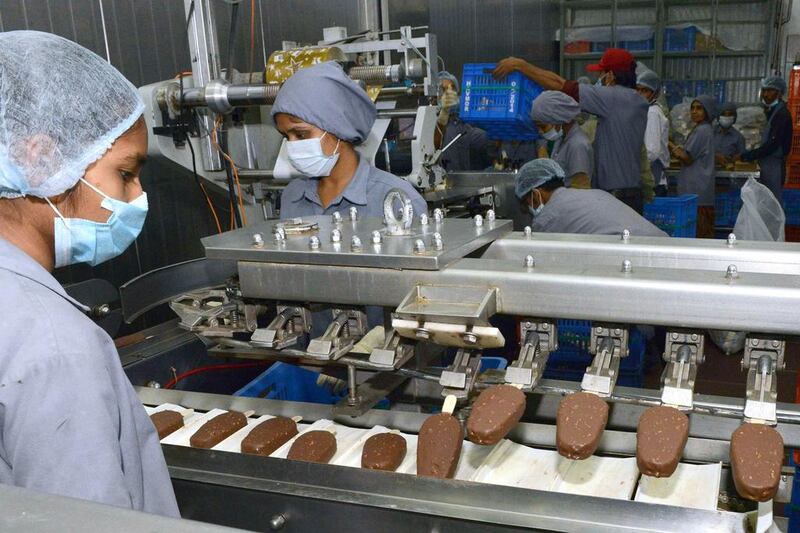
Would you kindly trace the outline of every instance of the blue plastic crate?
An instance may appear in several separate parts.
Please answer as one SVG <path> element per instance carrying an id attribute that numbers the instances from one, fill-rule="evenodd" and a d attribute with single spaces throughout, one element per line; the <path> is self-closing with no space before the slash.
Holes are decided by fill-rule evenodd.
<path id="1" fill-rule="evenodd" d="M 696 237 L 697 211 L 697 195 L 689 194 L 673 197 L 655 197 L 651 203 L 644 206 L 644 217 L 652 223 L 673 237 Z"/>
<path id="2" fill-rule="evenodd" d="M 800 533 L 800 469 L 796 465 L 795 469 L 790 503 L 786 505 L 785 510 L 786 515 L 789 519 L 789 524 L 788 533 Z"/>
<path id="3" fill-rule="evenodd" d="M 725 81 L 720 80 L 714 81 L 713 86 L 709 80 L 695 81 L 694 96 L 702 94 L 707 94 L 713 96 L 720 105 L 726 102 L 726 92 L 727 86 Z"/>
<path id="4" fill-rule="evenodd" d="M 734 227 L 738 214 L 742 206 L 741 191 L 737 186 L 728 191 L 717 193 L 715 200 L 715 225 L 723 227 Z"/>
<path id="5" fill-rule="evenodd" d="M 618 41 L 617 48 L 624 49 L 633 52 L 637 52 L 654 51 L 654 38 L 641 40 Z M 592 42 L 591 47 L 591 52 L 603 52 L 613 45 L 609 42 Z"/>
<path id="6" fill-rule="evenodd" d="M 492 63 L 464 64 L 462 76 L 462 91 L 460 117 L 464 122 L 473 124 L 485 130 L 491 139 L 504 140 L 533 140 L 539 137 L 537 129 L 530 116 L 530 112 L 533 101 L 542 91 L 541 87 L 518 72 L 511 73 L 504 80 L 495 80 L 491 73 L 497 64 Z"/>
<path id="7" fill-rule="evenodd" d="M 569 369 L 583 373 L 585 369 L 591 362 L 592 356 L 588 351 L 591 334 L 591 322 L 576 320 L 559 320 L 557 324 L 558 330 L 559 348 L 550 354 L 546 369 L 550 368 L 564 370 Z M 644 368 L 645 340 L 638 328 L 630 328 L 629 356 L 621 360 L 620 371 L 638 372 Z"/>
<path id="8" fill-rule="evenodd" d="M 696 43 L 696 37 L 699 30 L 694 26 L 689 26 L 683 29 L 673 28 L 665 28 L 664 33 L 664 50 L 671 52 L 694 52 Z"/>
<path id="9" fill-rule="evenodd" d="M 786 217 L 786 224 L 788 225 L 795 226 L 800 225 L 800 189 L 783 189 L 782 193 L 783 197 L 784 210 Z"/>

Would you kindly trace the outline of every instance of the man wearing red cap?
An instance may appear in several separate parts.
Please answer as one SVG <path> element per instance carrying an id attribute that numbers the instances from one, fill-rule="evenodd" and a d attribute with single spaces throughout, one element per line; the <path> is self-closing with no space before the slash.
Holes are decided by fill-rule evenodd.
<path id="1" fill-rule="evenodd" d="M 582 110 L 598 117 L 597 131 L 594 143 L 595 171 L 592 181 L 592 186 L 609 192 L 641 214 L 643 207 L 641 171 L 641 154 L 647 122 L 648 104 L 635 90 L 636 76 L 635 72 L 636 64 L 634 57 L 626 50 L 610 48 L 606 50 L 599 63 L 587 67 L 587 71 L 600 72 L 599 86 L 580 84 L 572 80 L 566 80 L 556 73 L 535 66 L 521 59 L 510 57 L 499 62 L 492 75 L 501 79 L 511 72 L 518 71 L 547 90 L 559 90 L 571 96 L 580 103 Z"/>

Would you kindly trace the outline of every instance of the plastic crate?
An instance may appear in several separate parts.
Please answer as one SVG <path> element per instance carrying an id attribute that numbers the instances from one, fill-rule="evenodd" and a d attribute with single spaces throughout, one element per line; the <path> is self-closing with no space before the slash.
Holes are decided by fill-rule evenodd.
<path id="1" fill-rule="evenodd" d="M 717 193 L 715 200 L 715 225 L 722 227 L 734 227 L 738 214 L 742 206 L 741 191 L 739 188 L 734 188 L 725 192 Z"/>
<path id="2" fill-rule="evenodd" d="M 788 533 L 800 533 L 800 469 L 795 465 L 790 503 L 785 506 L 785 513 L 789 520 Z"/>
<path id="3" fill-rule="evenodd" d="M 576 320 L 559 320 L 557 324 L 558 330 L 559 348 L 550 354 L 546 369 L 579 371 L 581 376 L 591 362 L 592 356 L 588 351 L 591 333 L 591 322 Z M 645 344 L 644 337 L 638 329 L 631 327 L 629 345 L 629 356 L 621 360 L 620 371 L 638 372 L 644 368 Z"/>
<path id="4" fill-rule="evenodd" d="M 654 38 L 642 40 L 619 41 L 616 47 L 633 52 L 654 51 Z M 591 42 L 591 52 L 605 52 L 607 49 L 612 47 L 612 42 Z"/>
<path id="5" fill-rule="evenodd" d="M 497 64 L 491 63 L 465 64 L 463 69 L 460 117 L 464 122 L 473 124 L 485 130 L 491 139 L 502 140 L 533 140 L 539 137 L 537 128 L 529 115 L 533 101 L 542 91 L 541 87 L 518 72 L 511 73 L 504 80 L 496 80 L 490 75 Z"/>
<path id="6" fill-rule="evenodd" d="M 800 157 L 794 156 L 787 160 L 786 167 L 786 174 L 785 187 L 789 189 L 800 189 Z M 794 146 L 793 151 L 794 153 Z"/>
<path id="7" fill-rule="evenodd" d="M 797 243 L 800 242 L 800 226 L 795 226 L 785 225 L 785 242 L 793 242 Z"/>
<path id="8" fill-rule="evenodd" d="M 592 48 L 592 43 L 589 41 L 573 41 L 565 44 L 564 49 L 564 54 L 583 54 L 591 52 Z"/>
<path id="9" fill-rule="evenodd" d="M 800 189 L 794 188 L 785 188 L 783 191 L 783 197 L 784 211 L 786 218 L 786 225 L 791 226 L 800 226 Z"/>
<path id="10" fill-rule="evenodd" d="M 725 81 L 718 80 L 713 82 L 713 86 L 709 80 L 704 80 L 700 81 L 695 81 L 694 96 L 702 94 L 707 94 L 713 96 L 720 105 L 726 102 L 726 93 L 727 85 Z"/>
<path id="11" fill-rule="evenodd" d="M 696 37 L 699 30 L 694 26 L 690 26 L 681 29 L 675 28 L 666 28 L 664 31 L 664 51 L 673 52 L 694 52 L 696 43 Z"/>
<path id="12" fill-rule="evenodd" d="M 658 227 L 673 237 L 696 237 L 697 213 L 697 195 L 689 194 L 673 197 L 655 197 L 651 203 L 644 206 L 644 217 Z"/>

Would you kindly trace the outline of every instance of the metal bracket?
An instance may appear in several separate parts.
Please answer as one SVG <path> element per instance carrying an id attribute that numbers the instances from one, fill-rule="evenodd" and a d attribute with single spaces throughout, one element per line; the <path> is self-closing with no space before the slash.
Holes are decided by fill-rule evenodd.
<path id="1" fill-rule="evenodd" d="M 180 318 L 179 327 L 204 336 L 225 337 L 232 337 L 235 332 L 247 332 L 253 320 L 242 320 L 239 303 L 230 299 L 225 289 L 187 293 L 171 301 L 169 306 Z M 252 308 L 249 312 L 245 309 L 247 317 L 252 318 L 256 308 Z"/>
<path id="2" fill-rule="evenodd" d="M 336 360 L 351 350 L 357 341 L 367 333 L 367 317 L 363 310 L 352 309 L 332 309 L 334 319 L 321 337 L 310 341 L 307 352 L 310 357 L 329 360 Z"/>
<path id="3" fill-rule="evenodd" d="M 480 367 L 480 352 L 466 349 L 459 349 L 456 354 L 453 364 L 442 372 L 439 383 L 443 387 L 442 396 L 454 395 L 459 399 L 466 399 L 475 383 Z"/>
<path id="4" fill-rule="evenodd" d="M 777 399 L 777 370 L 782 370 L 785 366 L 785 340 L 780 338 L 749 337 L 746 341 L 742 366 L 748 370 L 746 399 L 744 413 L 745 419 L 763 421 L 773 425 L 777 423 L 776 403 Z"/>
<path id="5" fill-rule="evenodd" d="M 277 315 L 266 328 L 256 329 L 251 338 L 252 345 L 280 350 L 295 345 L 301 336 L 310 332 L 312 327 L 311 311 L 303 307 L 277 306 Z"/>
<path id="6" fill-rule="evenodd" d="M 558 348 L 558 338 L 556 322 L 550 321 L 542 321 L 534 319 L 529 319 L 520 323 L 520 336 L 523 340 L 518 357 L 506 370 L 505 379 L 507 383 L 522 385 L 524 390 L 530 390 L 536 386 L 544 371 L 550 353 Z"/>
<path id="7" fill-rule="evenodd" d="M 673 330 L 667 332 L 663 358 L 667 364 L 662 374 L 662 383 L 661 400 L 663 404 L 673 405 L 679 408 L 691 408 L 693 404 L 693 392 L 695 384 L 697 371 L 697 365 L 704 361 L 704 344 L 705 336 L 701 333 L 689 330 Z"/>
<path id="8" fill-rule="evenodd" d="M 375 349 L 371 352 L 369 359 L 370 363 L 381 365 L 397 369 L 401 366 L 413 356 L 414 348 L 413 344 L 405 341 L 394 329 L 390 329 L 387 334 L 383 346 Z"/>
<path id="9" fill-rule="evenodd" d="M 582 390 L 594 392 L 606 396 L 611 394 L 618 378 L 620 359 L 628 356 L 629 352 L 628 344 L 629 332 L 627 327 L 619 324 L 593 324 L 591 332 L 590 351 L 594 356 L 591 365 L 587 368 L 582 380 Z"/>

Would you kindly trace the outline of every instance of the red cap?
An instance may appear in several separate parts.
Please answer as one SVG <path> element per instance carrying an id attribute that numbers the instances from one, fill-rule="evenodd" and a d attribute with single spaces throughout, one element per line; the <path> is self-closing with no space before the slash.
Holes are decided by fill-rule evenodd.
<path id="1" fill-rule="evenodd" d="M 593 72 L 604 71 L 619 71 L 631 69 L 635 63 L 634 56 L 626 50 L 617 48 L 609 48 L 604 53 L 599 63 L 587 66 L 587 71 Z"/>

